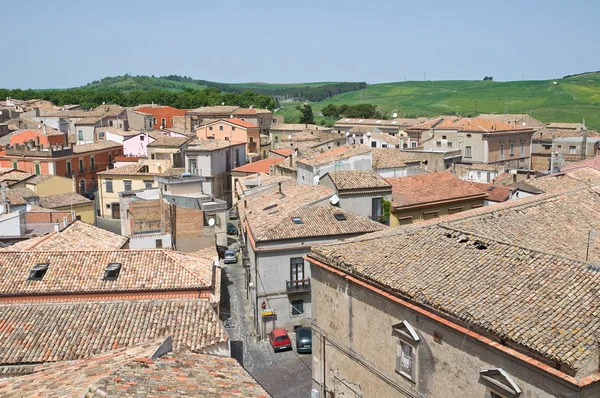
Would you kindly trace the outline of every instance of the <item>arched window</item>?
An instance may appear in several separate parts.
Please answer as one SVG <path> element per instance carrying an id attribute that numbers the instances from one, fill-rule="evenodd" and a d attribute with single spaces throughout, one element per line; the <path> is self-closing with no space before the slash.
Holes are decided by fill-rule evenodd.
<path id="1" fill-rule="evenodd" d="M 83 179 L 81 179 L 79 183 L 79 192 L 80 194 L 84 194 L 85 192 L 85 186 L 86 188 L 85 180 Z"/>

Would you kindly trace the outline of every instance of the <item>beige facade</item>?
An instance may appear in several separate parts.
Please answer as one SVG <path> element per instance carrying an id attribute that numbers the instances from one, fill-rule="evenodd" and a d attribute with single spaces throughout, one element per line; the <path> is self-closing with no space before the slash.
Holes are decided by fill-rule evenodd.
<path id="1" fill-rule="evenodd" d="M 248 154 L 260 152 L 260 131 L 257 126 L 244 121 L 241 123 L 235 119 L 222 119 L 201 126 L 196 129 L 197 137 L 201 139 L 212 139 L 228 141 L 235 143 L 246 143 L 246 153 Z"/>
<path id="2" fill-rule="evenodd" d="M 69 178 L 58 176 L 48 176 L 48 178 L 36 183 L 34 176 L 34 181 L 27 181 L 31 179 L 28 179 L 20 182 L 13 185 L 14 188 L 26 188 L 30 189 L 39 196 L 51 195 L 60 193 L 75 192 L 73 180 Z"/>
<path id="3" fill-rule="evenodd" d="M 474 199 L 449 201 L 420 206 L 414 206 L 405 209 L 392 207 L 390 210 L 390 227 L 395 227 L 435 218 L 450 214 L 453 214 L 484 206 L 484 196 Z"/>
<path id="4" fill-rule="evenodd" d="M 544 371 L 532 361 L 518 360 L 516 352 L 431 313 L 426 310 L 384 292 L 368 288 L 365 283 L 318 266 L 309 258 L 311 263 L 313 318 L 313 388 L 321 392 L 323 397 L 418 397 L 441 398 L 458 397 L 467 398 L 514 397 L 531 398 L 570 397 L 600 397 L 600 386 L 597 382 L 581 389 L 552 374 L 552 368 L 546 367 L 550 371 Z M 403 347 L 410 347 L 412 372 L 404 373 L 402 365 Z"/>

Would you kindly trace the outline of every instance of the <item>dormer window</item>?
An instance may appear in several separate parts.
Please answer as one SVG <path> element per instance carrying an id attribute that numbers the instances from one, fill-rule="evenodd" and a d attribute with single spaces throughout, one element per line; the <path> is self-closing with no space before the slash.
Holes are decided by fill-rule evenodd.
<path id="1" fill-rule="evenodd" d="M 107 280 L 115 280 L 118 278 L 120 271 L 121 267 L 121 263 L 110 263 L 105 269 L 104 278 L 102 279 Z"/>
<path id="2" fill-rule="evenodd" d="M 47 262 L 46 264 L 38 264 L 32 268 L 31 268 L 28 280 L 42 280 L 42 279 L 47 271 L 48 267 L 48 266 Z"/>

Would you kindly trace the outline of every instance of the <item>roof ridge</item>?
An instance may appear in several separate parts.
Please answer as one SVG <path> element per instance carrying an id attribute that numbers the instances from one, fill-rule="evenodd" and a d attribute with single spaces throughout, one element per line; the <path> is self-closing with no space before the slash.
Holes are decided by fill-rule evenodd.
<path id="1" fill-rule="evenodd" d="M 164 250 L 163 252 L 165 256 L 169 257 L 176 263 L 186 271 L 200 282 L 199 286 L 206 287 L 211 286 L 212 282 L 209 284 L 205 282 L 203 277 L 196 272 L 196 270 L 188 266 L 188 264 L 181 261 L 182 260 L 176 257 L 181 256 L 186 256 L 193 257 L 197 263 L 201 261 L 202 257 L 194 256 L 190 256 L 183 253 L 172 250 Z M 208 267 L 212 267 L 211 263 Z"/>

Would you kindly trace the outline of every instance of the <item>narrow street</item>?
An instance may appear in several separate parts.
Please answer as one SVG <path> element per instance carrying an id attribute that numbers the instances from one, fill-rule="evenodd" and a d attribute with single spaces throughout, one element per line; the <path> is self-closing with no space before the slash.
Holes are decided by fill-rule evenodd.
<path id="1" fill-rule="evenodd" d="M 225 324 L 231 340 L 232 357 L 236 358 L 261 385 L 275 398 L 281 397 L 298 398 L 310 397 L 312 370 L 311 372 L 312 354 L 296 354 L 295 349 L 295 333 L 289 333 L 295 350 L 275 353 L 267 340 L 256 343 L 254 339 L 252 316 L 252 311 L 249 300 L 246 300 L 246 293 L 244 285 L 244 273 L 240 261 L 236 264 L 229 264 L 223 269 L 222 280 L 221 317 Z M 237 242 L 229 247 L 237 249 Z"/>

